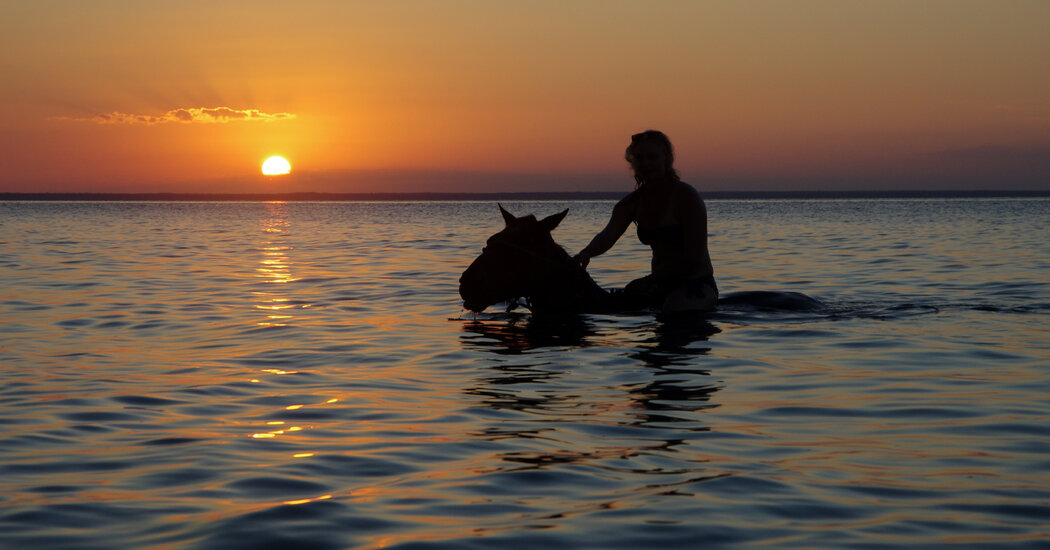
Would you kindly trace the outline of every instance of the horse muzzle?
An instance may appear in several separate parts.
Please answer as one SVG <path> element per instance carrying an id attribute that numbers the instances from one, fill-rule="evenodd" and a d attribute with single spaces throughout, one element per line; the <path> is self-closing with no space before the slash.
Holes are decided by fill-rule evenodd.
<path id="1" fill-rule="evenodd" d="M 463 307 L 474 312 L 478 312 L 482 311 L 492 303 L 484 297 L 486 288 L 485 277 L 475 271 L 469 269 L 460 277 L 459 293 L 463 300 Z"/>

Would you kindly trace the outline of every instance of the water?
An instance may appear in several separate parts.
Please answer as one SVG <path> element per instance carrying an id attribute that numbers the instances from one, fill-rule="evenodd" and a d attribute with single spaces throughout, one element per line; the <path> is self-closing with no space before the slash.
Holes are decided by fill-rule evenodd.
<path id="1" fill-rule="evenodd" d="M 620 548 L 752 545 L 807 547 L 893 547 L 956 543 L 969 546 L 1048 547 L 1050 541 L 1050 228 L 1050 199 L 710 201 L 711 251 L 721 289 L 801 291 L 829 305 L 817 313 L 726 310 L 704 317 L 593 315 L 544 322 L 491 308 L 476 319 L 459 307 L 457 276 L 503 223 L 493 203 L 0 203 L 0 480 L 0 548 Z M 569 250 L 577 251 L 604 222 L 610 202 L 506 203 L 515 214 L 572 211 L 554 235 Z M 592 274 L 604 286 L 619 286 L 644 273 L 647 250 L 629 233 L 612 252 L 591 262 Z"/>

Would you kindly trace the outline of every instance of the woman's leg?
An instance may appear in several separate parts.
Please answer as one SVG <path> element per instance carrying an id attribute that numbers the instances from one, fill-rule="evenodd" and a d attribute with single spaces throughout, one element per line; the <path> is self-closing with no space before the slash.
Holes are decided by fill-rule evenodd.
<path id="1" fill-rule="evenodd" d="M 713 311 L 717 305 L 718 291 L 711 284 L 704 283 L 699 285 L 691 284 L 682 285 L 670 293 L 664 301 L 662 309 L 667 312 L 682 311 Z"/>
<path id="2" fill-rule="evenodd" d="M 627 284 L 622 293 L 625 306 L 629 309 L 642 308 L 655 308 L 660 307 L 663 302 L 664 294 L 662 287 L 651 274 L 646 276 L 636 279 Z"/>

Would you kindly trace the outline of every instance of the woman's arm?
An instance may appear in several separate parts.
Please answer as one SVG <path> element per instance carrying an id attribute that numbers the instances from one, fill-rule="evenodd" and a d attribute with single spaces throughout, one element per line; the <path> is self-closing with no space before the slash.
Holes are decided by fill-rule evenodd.
<path id="1" fill-rule="evenodd" d="M 590 258 L 600 255 L 609 250 L 624 233 L 634 218 L 634 212 L 632 194 L 618 202 L 614 208 L 608 223 L 575 258 L 583 267 L 587 267 Z"/>

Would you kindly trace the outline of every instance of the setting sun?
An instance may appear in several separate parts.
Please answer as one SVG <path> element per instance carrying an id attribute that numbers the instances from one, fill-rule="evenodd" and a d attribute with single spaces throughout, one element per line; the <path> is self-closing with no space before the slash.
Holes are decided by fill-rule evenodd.
<path id="1" fill-rule="evenodd" d="M 262 165 L 262 174 L 270 176 L 288 174 L 291 169 L 290 163 L 284 158 L 280 156 L 272 156 L 265 160 Z"/>

